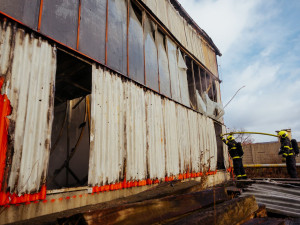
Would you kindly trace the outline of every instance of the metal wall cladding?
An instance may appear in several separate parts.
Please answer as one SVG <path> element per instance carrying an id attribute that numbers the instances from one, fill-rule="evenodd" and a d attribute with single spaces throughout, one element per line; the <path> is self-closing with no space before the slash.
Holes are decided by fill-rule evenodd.
<path id="1" fill-rule="evenodd" d="M 40 4 L 40 0 L 1 0 L 0 3 L 0 11 L 4 12 L 10 16 L 15 18 L 25 24 L 34 29 L 37 29 L 38 23 L 39 10 Z"/>
<path id="2" fill-rule="evenodd" d="M 13 144 L 8 151 L 13 152 L 12 162 L 8 185 L 9 190 L 18 194 L 37 192 L 41 185 L 45 183 L 49 154 L 53 108 L 53 100 L 54 84 L 56 68 L 56 54 L 54 49 L 46 40 L 38 39 L 19 28 L 13 28 L 2 23 L 0 47 L 1 51 L 0 67 L 1 75 L 5 77 L 5 83 L 4 92 L 8 97 L 11 102 L 12 109 L 12 114 L 8 117 L 10 121 L 10 134 Z"/>
<path id="3" fill-rule="evenodd" d="M 109 184 L 121 181 L 126 175 L 126 180 L 162 179 L 166 176 L 171 176 L 190 171 L 195 172 L 215 170 L 217 161 L 217 146 L 213 120 L 176 103 L 160 96 L 139 86 L 128 80 L 123 80 L 118 76 L 93 65 L 92 109 L 91 116 L 92 120 L 91 127 L 91 142 L 89 172 L 89 185 L 93 186 Z"/>
<path id="4" fill-rule="evenodd" d="M 267 211 L 291 217 L 300 218 L 300 196 L 299 198 L 300 193 L 299 180 L 297 184 L 296 181 L 287 180 L 277 181 L 273 180 L 269 181 L 257 181 L 257 183 L 254 183 L 243 189 L 242 197 L 245 196 L 254 195 L 256 200 L 258 204 L 262 204 L 266 206 Z"/>
<path id="5" fill-rule="evenodd" d="M 190 26 L 184 18 L 178 13 L 169 0 L 142 0 L 159 19 L 171 32 L 181 44 L 191 52 L 195 56 L 216 76 L 218 76 L 218 74 L 215 51 L 211 47 L 207 47 L 207 43 L 203 42 L 200 36 L 194 28 Z M 203 48 L 207 48 L 204 51 Z M 205 51 L 205 53 L 202 52 Z"/>

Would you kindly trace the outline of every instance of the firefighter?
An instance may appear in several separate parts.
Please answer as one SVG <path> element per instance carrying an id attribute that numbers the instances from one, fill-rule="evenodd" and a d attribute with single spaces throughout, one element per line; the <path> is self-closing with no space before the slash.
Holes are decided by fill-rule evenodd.
<path id="1" fill-rule="evenodd" d="M 286 131 L 281 131 L 278 133 L 280 140 L 281 146 L 278 154 L 283 156 L 282 157 L 285 159 L 286 163 L 287 171 L 291 178 L 297 178 L 296 162 L 295 157 L 295 152 L 293 148 L 292 149 L 292 144 L 290 140 Z"/>
<path id="2" fill-rule="evenodd" d="M 240 142 L 236 142 L 234 137 L 231 135 L 230 134 L 227 138 L 227 140 L 222 136 L 220 136 L 220 137 L 224 143 L 228 146 L 229 152 L 230 155 L 233 161 L 234 172 L 238 180 L 243 179 L 247 179 L 247 177 L 244 169 L 242 160 L 243 152 L 242 146 Z"/>

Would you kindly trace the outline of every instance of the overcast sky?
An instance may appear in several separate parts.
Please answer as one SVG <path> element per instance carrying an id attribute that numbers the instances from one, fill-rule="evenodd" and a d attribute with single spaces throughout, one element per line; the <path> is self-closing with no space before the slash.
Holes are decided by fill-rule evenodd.
<path id="1" fill-rule="evenodd" d="M 222 101 L 224 105 L 228 102 L 238 89 L 245 85 L 225 109 L 225 124 L 230 128 L 243 128 L 247 131 L 265 132 L 275 134 L 275 130 L 292 128 L 292 136 L 300 141 L 300 33 L 300 0 L 189 0 L 178 0 L 196 22 L 212 39 L 223 55 L 218 58 L 219 74 L 222 81 L 221 86 Z M 258 135 L 254 135 L 255 142 L 275 141 L 274 137 Z"/>

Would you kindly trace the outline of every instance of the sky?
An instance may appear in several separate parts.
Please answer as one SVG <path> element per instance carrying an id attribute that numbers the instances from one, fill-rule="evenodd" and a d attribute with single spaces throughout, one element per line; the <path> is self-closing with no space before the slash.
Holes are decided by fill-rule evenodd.
<path id="1" fill-rule="evenodd" d="M 253 132 L 262 132 L 276 134 L 275 130 L 292 129 L 292 137 L 300 141 L 300 24 L 300 0 L 294 0 L 179 0 L 180 3 L 194 20 L 211 38 L 222 54 L 222 56 L 217 58 L 220 79 L 222 80 L 221 91 L 223 105 L 227 104 L 239 88 L 243 87 L 225 108 L 225 125 L 231 129 L 242 129 Z M 276 141 L 273 136 L 253 135 L 255 142 L 261 142 Z"/>

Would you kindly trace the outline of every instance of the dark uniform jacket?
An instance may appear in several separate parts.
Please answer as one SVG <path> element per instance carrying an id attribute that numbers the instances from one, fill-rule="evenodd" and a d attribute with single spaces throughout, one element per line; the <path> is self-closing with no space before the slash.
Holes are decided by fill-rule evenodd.
<path id="1" fill-rule="evenodd" d="M 229 153 L 232 159 L 239 158 L 240 158 L 244 155 L 242 147 L 240 142 L 237 142 L 234 140 L 229 141 L 224 138 L 222 138 L 222 140 L 228 147 Z"/>
<path id="2" fill-rule="evenodd" d="M 291 142 L 289 138 L 287 137 L 283 138 L 280 139 L 281 145 L 281 146 L 279 154 L 281 154 L 284 156 L 282 157 L 286 157 L 289 156 L 294 155 L 294 150 L 293 150 Z"/>

